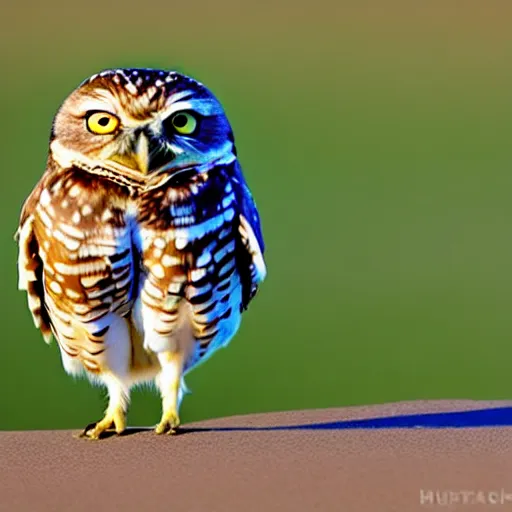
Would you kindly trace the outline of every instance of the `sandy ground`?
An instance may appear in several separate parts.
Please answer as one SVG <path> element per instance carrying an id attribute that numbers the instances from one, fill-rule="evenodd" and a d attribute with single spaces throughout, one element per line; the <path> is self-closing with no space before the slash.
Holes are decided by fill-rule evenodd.
<path id="1" fill-rule="evenodd" d="M 78 438 L 75 431 L 0 432 L 0 511 L 170 511 L 174 512 L 329 511 L 366 512 L 449 510 L 512 510 L 512 402 L 436 401 L 432 402 L 410 402 L 362 407 L 300 411 L 231 417 L 185 425 L 182 434 L 161 437 L 146 429 L 131 430 L 123 437 L 113 436 L 97 442 Z M 453 411 L 479 411 L 453 415 Z"/>

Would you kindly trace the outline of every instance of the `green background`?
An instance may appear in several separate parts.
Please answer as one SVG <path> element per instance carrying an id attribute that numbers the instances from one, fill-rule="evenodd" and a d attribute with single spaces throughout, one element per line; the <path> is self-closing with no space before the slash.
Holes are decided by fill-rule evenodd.
<path id="1" fill-rule="evenodd" d="M 51 119 L 63 98 L 85 77 L 109 66 L 178 68 L 208 85 L 221 100 L 234 127 L 241 162 L 260 209 L 267 246 L 268 279 L 244 318 L 240 332 L 232 344 L 187 378 L 193 392 L 182 407 L 182 421 L 242 413 L 419 399 L 458 398 L 493 399 L 512 398 L 512 268 L 512 53 L 511 8 L 509 2 L 327 2 L 263 4 L 224 2 L 132 2 L 14 3 L 3 5 L 0 24 L 2 188 L 0 227 L 1 254 L 0 429 L 79 428 L 100 417 L 105 403 L 104 391 L 64 374 L 56 345 L 46 346 L 31 320 L 24 293 L 17 291 L 16 248 L 13 238 L 20 207 L 44 169 Z M 160 401 L 150 389 L 135 391 L 128 421 L 133 425 L 152 425 L 159 419 Z"/>

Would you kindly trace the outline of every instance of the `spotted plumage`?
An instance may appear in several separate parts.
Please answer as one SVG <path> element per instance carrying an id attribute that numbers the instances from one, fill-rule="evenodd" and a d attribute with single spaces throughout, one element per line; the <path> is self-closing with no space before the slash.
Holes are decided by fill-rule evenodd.
<path id="1" fill-rule="evenodd" d="M 237 159 L 233 133 L 219 102 L 202 84 L 182 74 L 157 70 L 107 70 L 86 80 L 66 100 L 54 119 L 47 169 L 23 206 L 17 238 L 19 243 L 19 287 L 27 291 L 29 308 L 35 323 L 49 343 L 52 333 L 58 344 L 65 370 L 73 375 L 83 373 L 107 387 L 111 398 L 105 417 L 85 433 L 94 439 L 113 424 L 118 432 L 123 431 L 131 386 L 154 379 L 162 396 L 163 415 L 156 432 L 174 431 L 179 423 L 178 410 L 185 391 L 183 376 L 230 341 L 239 328 L 241 317 L 265 277 L 264 246 L 258 213 Z"/>

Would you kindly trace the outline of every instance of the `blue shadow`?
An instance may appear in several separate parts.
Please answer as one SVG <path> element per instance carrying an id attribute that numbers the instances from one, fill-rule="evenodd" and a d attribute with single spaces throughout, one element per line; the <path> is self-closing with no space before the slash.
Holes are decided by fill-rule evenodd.
<path id="1" fill-rule="evenodd" d="M 262 427 L 198 427 L 182 428 L 183 433 L 192 432 L 221 432 L 250 431 L 329 430 L 374 429 L 409 429 L 424 428 L 428 429 L 451 428 L 478 428 L 512 426 L 512 407 L 502 407 L 476 410 L 392 416 L 366 419 L 282 426 Z"/>

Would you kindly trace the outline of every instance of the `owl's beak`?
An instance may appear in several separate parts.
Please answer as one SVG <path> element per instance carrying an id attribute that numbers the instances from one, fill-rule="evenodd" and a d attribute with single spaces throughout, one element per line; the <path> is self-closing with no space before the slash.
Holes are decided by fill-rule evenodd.
<path id="1" fill-rule="evenodd" d="M 134 156 L 137 166 L 141 173 L 146 174 L 148 173 L 149 165 L 149 147 L 148 140 L 145 134 L 141 133 L 138 139 L 136 144 Z"/>
<path id="2" fill-rule="evenodd" d="M 112 155 L 109 159 L 139 172 L 145 175 L 148 173 L 149 167 L 149 154 L 150 156 L 148 137 L 142 132 L 138 137 L 134 146 L 134 150 L 128 153 Z"/>

